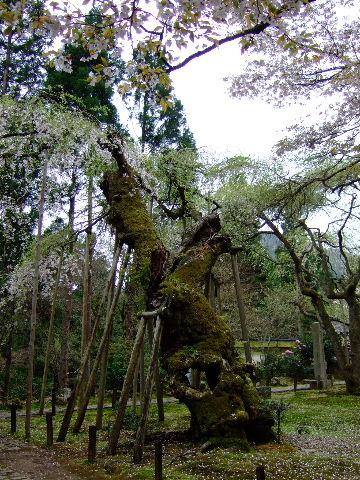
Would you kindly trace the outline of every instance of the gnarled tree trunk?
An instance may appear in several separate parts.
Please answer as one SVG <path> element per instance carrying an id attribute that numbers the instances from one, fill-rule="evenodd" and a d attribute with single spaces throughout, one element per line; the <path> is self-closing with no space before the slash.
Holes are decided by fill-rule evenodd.
<path id="1" fill-rule="evenodd" d="M 125 240 L 134 251 L 136 269 L 146 296 L 148 309 L 156 309 L 162 304 L 165 308 L 161 314 L 163 326 L 161 349 L 162 363 L 169 375 L 172 394 L 186 405 L 191 413 L 191 432 L 198 438 L 221 437 L 223 443 L 227 437 L 246 443 L 248 439 L 262 442 L 272 438 L 272 419 L 261 411 L 259 398 L 256 389 L 247 374 L 245 366 L 238 359 L 234 339 L 229 327 L 222 317 L 216 314 L 203 292 L 205 283 L 218 256 L 230 250 L 229 238 L 220 234 L 221 226 L 218 214 L 211 214 L 204 218 L 184 245 L 175 260 L 170 264 L 168 255 L 156 232 L 154 224 L 141 195 L 134 175 L 120 148 L 113 148 L 113 155 L 118 165 L 118 172 L 109 172 L 104 179 L 102 188 L 110 206 L 109 223 L 125 236 Z M 205 374 L 207 385 L 199 389 L 190 386 L 186 375 L 189 369 L 197 369 Z"/>

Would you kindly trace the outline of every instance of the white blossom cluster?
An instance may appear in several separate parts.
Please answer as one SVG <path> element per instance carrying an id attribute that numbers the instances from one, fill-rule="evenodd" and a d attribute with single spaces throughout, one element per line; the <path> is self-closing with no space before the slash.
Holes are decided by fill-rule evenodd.
<path id="1" fill-rule="evenodd" d="M 105 141 L 105 134 L 99 127 L 75 112 L 71 112 L 54 105 L 48 105 L 37 100 L 33 100 L 17 102 L 8 98 L 2 98 L 0 104 L 0 166 L 4 165 L 6 158 L 11 158 L 13 162 L 18 160 L 31 162 L 40 158 L 44 161 L 46 159 L 50 170 L 61 172 L 67 169 L 83 166 L 86 160 L 89 169 L 101 166 L 107 165 L 112 161 L 109 153 L 100 143 Z"/>
<path id="2" fill-rule="evenodd" d="M 314 105 L 313 113 L 291 128 L 287 137 L 279 145 L 278 154 L 293 151 L 299 156 L 299 149 L 302 154 L 323 157 L 329 156 L 338 157 L 357 154 L 360 130 L 360 92 L 359 55 L 360 43 L 359 28 L 360 24 L 359 11 L 360 3 L 356 0 L 341 1 L 333 0 L 322 0 L 311 3 L 306 10 L 306 18 L 302 15 L 293 18 L 290 22 L 267 29 L 266 34 L 258 37 L 243 47 L 254 54 L 241 74 L 229 79 L 231 94 L 236 97 L 246 96 L 254 98 L 261 97 L 278 107 L 295 101 Z"/>
<path id="3" fill-rule="evenodd" d="M 147 82 L 152 79 L 151 69 L 139 64 L 135 70 L 130 51 L 159 53 L 168 65 L 167 72 L 177 68 L 186 60 L 209 48 L 214 48 L 220 43 L 236 38 L 244 38 L 245 42 L 252 41 L 254 36 L 270 27 L 280 35 L 291 28 L 295 17 L 301 17 L 300 23 L 304 21 L 304 16 L 311 8 L 312 3 L 300 0 L 213 0 L 205 2 L 201 0 L 190 1 L 186 0 L 138 0 L 131 2 L 124 0 L 93 0 L 92 5 L 96 10 L 100 19 L 95 26 L 84 20 L 89 9 L 89 0 L 73 3 L 63 0 L 51 0 L 45 14 L 34 23 L 33 28 L 46 29 L 54 39 L 54 50 L 48 53 L 53 56 L 56 68 L 71 72 L 71 60 L 62 50 L 57 48 L 60 38 L 63 45 L 70 44 L 82 44 L 88 51 L 88 58 L 97 58 L 102 51 L 111 51 L 115 57 L 129 58 L 126 84 L 129 89 L 139 84 L 146 89 Z M 109 83 L 116 73 L 106 66 L 100 75 L 94 73 L 90 81 L 94 83 L 104 76 Z M 8 11 L 3 14 L 4 22 L 12 23 L 11 16 Z M 331 2 L 316 1 L 316 9 L 322 10 L 325 4 Z M 21 15 L 14 4 L 7 9 L 18 13 L 14 16 Z M 165 72 L 152 72 L 161 75 Z"/>
<path id="4" fill-rule="evenodd" d="M 27 310 L 30 302 L 33 288 L 34 266 L 32 258 L 27 258 L 20 264 L 18 264 L 10 275 L 7 282 L 7 298 L 3 300 L 14 302 L 17 311 Z M 39 295 L 43 300 L 51 301 L 54 291 L 57 270 L 59 265 L 59 259 L 60 253 L 55 250 L 41 257 L 39 265 Z M 64 289 L 74 285 L 75 282 L 81 281 L 82 261 L 81 257 L 77 254 L 66 254 L 63 259 L 60 280 L 60 288 Z M 71 271 L 71 279 L 68 277 Z"/>
<path id="5" fill-rule="evenodd" d="M 109 151 L 105 148 L 106 134 L 99 127 L 75 112 L 67 111 L 58 106 L 52 105 L 35 99 L 18 102 L 3 96 L 0 103 L 0 171 L 9 172 L 5 180 L 10 182 L 7 191 L 4 187 L 0 196 L 0 215 L 2 242 L 8 247 L 4 250 L 8 258 L 2 259 L 0 251 L 0 260 L 11 269 L 7 271 L 8 281 L 4 288 L 10 292 L 10 298 L 17 298 L 16 305 L 22 309 L 32 287 L 33 267 L 33 260 L 25 260 L 11 273 L 12 268 L 18 260 L 9 258 L 12 254 L 11 245 L 16 243 L 17 249 L 14 255 L 19 255 L 28 239 L 29 231 L 29 212 L 32 207 L 35 214 L 37 206 L 40 181 L 36 172 L 40 171 L 46 161 L 48 165 L 48 178 L 45 199 L 46 211 L 56 211 L 56 204 L 60 204 L 68 197 L 69 181 L 73 172 L 77 170 L 82 177 L 86 174 L 97 175 L 110 165 L 111 159 Z M 41 260 L 40 271 L 41 295 L 45 298 L 50 297 L 53 286 L 54 266 L 57 261 L 54 255 L 45 254 Z M 21 168 L 21 187 L 14 198 L 11 193 L 11 172 L 16 172 L 16 168 Z M 71 272 L 75 275 L 77 270 L 73 264 L 75 259 L 65 259 L 64 272 Z M 62 283 L 68 282 L 63 274 Z M 22 199 L 21 188 L 24 193 Z M 23 233 L 27 235 L 23 238 Z"/>

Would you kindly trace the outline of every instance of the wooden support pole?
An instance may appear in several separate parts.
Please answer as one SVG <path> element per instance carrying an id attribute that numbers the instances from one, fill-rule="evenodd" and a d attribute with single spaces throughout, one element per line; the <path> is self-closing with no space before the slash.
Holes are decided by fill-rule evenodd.
<path id="1" fill-rule="evenodd" d="M 137 402 L 138 392 L 138 386 L 139 366 L 139 357 L 136 364 L 136 365 L 132 383 L 132 406 L 134 414 L 136 413 Z"/>
<path id="2" fill-rule="evenodd" d="M 158 360 L 156 365 L 155 376 L 155 384 L 157 404 L 158 418 L 159 421 L 162 422 L 165 420 L 164 412 L 163 391 L 163 387 L 161 378 L 160 373 L 160 365 Z M 147 325 L 147 331 L 150 348 L 152 350 L 154 330 L 153 327 L 153 322 L 154 321 L 150 320 Z"/>
<path id="3" fill-rule="evenodd" d="M 17 407 L 16 405 L 12 405 L 10 406 L 11 420 L 11 433 L 16 433 L 17 429 Z"/>
<path id="4" fill-rule="evenodd" d="M 54 417 L 56 414 L 56 403 L 57 395 L 56 386 L 54 385 L 52 389 L 51 400 L 51 412 Z"/>
<path id="5" fill-rule="evenodd" d="M 160 317 L 157 316 L 153 343 L 150 364 L 145 385 L 143 407 L 141 417 L 135 440 L 133 458 L 134 463 L 140 463 L 142 459 L 144 442 L 145 439 L 146 427 L 150 406 L 152 389 L 153 388 L 154 374 L 158 360 L 162 329 L 162 323 Z"/>
<path id="6" fill-rule="evenodd" d="M 47 439 L 47 446 L 50 447 L 53 445 L 53 432 L 54 434 L 53 425 L 53 417 L 52 412 L 46 412 L 46 419 Z"/>
<path id="7" fill-rule="evenodd" d="M 100 370 L 100 378 L 98 387 L 97 398 L 97 406 L 96 423 L 97 429 L 101 430 L 103 427 L 103 413 L 105 397 L 106 385 L 106 378 L 107 374 L 108 360 L 110 344 L 110 338 L 108 338 L 107 344 L 106 344 L 101 361 Z"/>
<path id="8" fill-rule="evenodd" d="M 88 436 L 88 461 L 90 462 L 94 462 L 96 457 L 96 449 L 97 431 L 97 427 L 94 425 L 90 426 L 89 425 Z"/>
<path id="9" fill-rule="evenodd" d="M 155 480 L 163 480 L 163 467 L 162 463 L 163 451 L 163 446 L 161 442 L 156 442 L 155 445 Z"/>
<path id="10" fill-rule="evenodd" d="M 103 354 L 101 358 L 100 365 L 100 376 L 98 386 L 97 399 L 97 403 L 96 426 L 99 431 L 103 428 L 103 412 L 105 396 L 106 386 L 106 382 L 108 363 L 109 352 L 112 335 L 113 326 L 109 332 Z M 108 295 L 107 303 L 106 316 L 109 314 L 114 296 L 116 285 L 116 276 L 114 272 L 111 288 Z"/>
<path id="11" fill-rule="evenodd" d="M 144 342 L 143 342 L 140 350 L 139 357 L 139 389 L 140 405 L 142 409 L 143 402 L 145 383 L 145 357 L 144 346 Z"/>
<path id="12" fill-rule="evenodd" d="M 128 263 L 130 256 L 130 247 L 128 247 L 124 257 L 123 263 L 119 277 L 118 284 L 114 293 L 110 309 L 107 313 L 103 333 L 88 381 L 78 408 L 78 414 L 73 427 L 73 433 L 79 433 L 81 427 L 84 420 L 87 408 L 93 388 L 95 384 L 96 378 L 100 365 L 101 359 L 105 350 L 106 344 L 112 330 L 113 322 L 117 305 L 124 281 Z"/>
<path id="13" fill-rule="evenodd" d="M 94 344 L 97 331 L 100 324 L 102 308 L 105 302 L 111 287 L 112 279 L 117 266 L 122 246 L 122 242 L 120 245 L 115 247 L 115 249 L 112 266 L 109 275 L 106 288 L 103 294 L 92 330 L 92 334 L 85 353 L 81 360 L 79 372 L 77 380 L 74 386 L 70 397 L 67 406 L 57 439 L 58 442 L 64 442 L 68 431 L 73 413 L 75 408 L 79 387 L 83 381 L 84 377 L 83 376 L 84 369 L 90 357 L 91 349 L 92 345 Z"/>
<path id="14" fill-rule="evenodd" d="M 139 322 L 138 328 L 132 351 L 124 381 L 119 403 L 116 419 L 109 437 L 109 451 L 111 455 L 115 455 L 118 441 L 123 422 L 127 404 L 130 394 L 133 378 L 139 355 L 140 348 L 144 338 L 146 324 L 146 320 L 143 316 Z"/>
<path id="15" fill-rule="evenodd" d="M 231 251 L 231 256 L 232 268 L 235 286 L 236 295 L 238 307 L 240 324 L 242 333 L 242 338 L 244 342 L 245 358 L 247 363 L 252 363 L 252 359 L 251 350 L 248 331 L 246 321 L 246 317 L 245 308 L 242 296 L 240 278 L 237 260 L 237 254 Z"/>
<path id="16" fill-rule="evenodd" d="M 265 469 L 266 468 L 262 465 L 261 465 L 256 468 L 256 480 L 266 480 Z"/>
<path id="17" fill-rule="evenodd" d="M 72 415 L 75 408 L 76 399 L 78 394 L 78 384 L 75 384 L 68 399 L 67 407 L 66 408 L 62 423 L 60 427 L 59 434 L 58 432 L 57 442 L 63 442 L 66 440 L 66 436 L 70 425 Z"/>

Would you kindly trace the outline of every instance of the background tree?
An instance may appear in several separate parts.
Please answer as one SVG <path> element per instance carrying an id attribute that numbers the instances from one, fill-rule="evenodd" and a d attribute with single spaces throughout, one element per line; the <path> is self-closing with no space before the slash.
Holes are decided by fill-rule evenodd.
<path id="1" fill-rule="evenodd" d="M 271 186 L 268 173 L 263 182 L 259 181 L 258 187 L 242 191 L 243 199 L 238 199 L 243 207 L 243 218 L 247 218 L 251 224 L 261 221 L 263 226 L 280 240 L 292 263 L 294 275 L 301 293 L 309 298 L 315 312 L 332 341 L 339 365 L 349 392 L 359 394 L 358 358 L 359 352 L 358 343 L 360 322 L 358 290 L 359 274 L 359 254 L 357 245 L 352 240 L 353 229 L 356 225 L 358 207 L 357 196 L 358 168 L 351 157 L 340 164 L 335 160 L 330 161 L 323 167 L 315 167 L 305 174 L 300 174 L 285 181 L 281 173 L 277 180 L 276 176 Z M 345 307 L 350 337 L 350 357 L 347 351 L 348 346 L 344 342 L 334 323 L 340 302 Z M 325 208 L 331 216 L 324 230 L 312 224 L 318 215 Z M 280 226 L 285 223 L 293 227 L 284 229 Z"/>
<path id="2" fill-rule="evenodd" d="M 75 108 L 79 109 L 85 113 L 90 114 L 100 122 L 117 128 L 124 133 L 125 132 L 120 125 L 116 106 L 112 103 L 113 91 L 113 83 L 120 81 L 123 74 L 124 66 L 121 60 L 114 62 L 111 57 L 111 52 L 101 51 L 95 56 L 90 53 L 84 46 L 74 43 L 65 46 L 64 53 L 71 63 L 71 71 L 65 71 L 55 67 L 54 65 L 47 67 L 47 76 L 45 84 L 46 89 L 57 98 L 60 94 L 62 101 L 66 103 L 69 108 Z M 113 81 L 108 83 L 101 79 L 95 82 L 91 80 L 91 76 L 96 72 L 101 73 L 105 68 L 117 74 Z M 101 21 L 97 8 L 93 8 L 86 17 L 85 21 L 87 25 L 96 27 L 97 23 Z"/>
<path id="3" fill-rule="evenodd" d="M 19 3 L 16 9 L 10 0 L 6 0 L 2 3 L 0 17 L 0 61 L 1 93 L 16 96 L 33 95 L 41 86 L 44 79 L 44 74 L 45 58 L 43 55 L 47 42 L 48 43 L 46 31 L 36 29 L 36 25 L 40 26 L 39 19 L 44 17 L 45 5 L 42 0 L 33 0 Z"/>
<path id="4" fill-rule="evenodd" d="M 135 104 L 137 108 L 136 116 L 141 129 L 140 143 L 143 151 L 147 150 L 153 153 L 171 149 L 196 149 L 195 141 L 193 136 L 187 125 L 182 104 L 173 94 L 171 85 L 167 76 L 162 76 L 156 84 L 144 90 L 143 88 L 137 88 L 133 93 Z M 144 60 L 151 68 L 163 71 L 166 65 L 163 59 L 157 54 L 146 54 Z M 134 57 L 136 62 L 140 63 L 142 59 L 141 51 L 135 53 Z"/>

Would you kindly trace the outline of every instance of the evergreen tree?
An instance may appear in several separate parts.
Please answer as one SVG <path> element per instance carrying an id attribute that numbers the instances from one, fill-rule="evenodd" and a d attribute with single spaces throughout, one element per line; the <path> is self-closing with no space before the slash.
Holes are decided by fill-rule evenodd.
<path id="1" fill-rule="evenodd" d="M 172 103 L 168 105 L 166 101 L 172 94 L 172 90 L 165 77 L 163 83 L 159 82 L 154 86 L 145 91 L 138 89 L 135 92 L 135 101 L 139 108 L 137 118 L 141 126 L 141 144 L 144 151 L 147 147 L 152 153 L 172 149 L 196 149 L 195 140 L 192 133 L 188 127 L 185 116 L 183 106 L 180 100 L 173 96 Z M 157 55 L 146 55 L 146 62 L 154 68 L 158 67 L 163 68 L 163 60 Z M 135 61 L 139 55 L 135 53 Z"/>
<path id="2" fill-rule="evenodd" d="M 111 85 L 107 85 L 104 79 L 94 82 L 89 81 L 91 72 L 100 72 L 105 68 L 115 68 L 118 73 L 118 81 L 123 73 L 123 66 L 122 61 L 112 62 L 107 52 L 102 52 L 95 58 L 90 58 L 89 52 L 82 46 L 74 44 L 65 46 L 64 54 L 71 59 L 72 71 L 70 72 L 56 70 L 54 66 L 48 67 L 47 72 L 46 88 L 55 95 L 64 94 L 66 104 L 70 107 L 77 108 L 92 115 L 102 123 L 112 125 L 121 129 L 116 108 L 112 102 L 113 90 Z M 92 9 L 86 19 L 87 24 L 95 25 L 98 20 L 96 9 Z"/>
<path id="3" fill-rule="evenodd" d="M 98 65 L 103 64 L 98 62 L 107 62 L 105 53 L 104 57 L 85 61 L 80 60 L 88 55 L 83 47 L 74 45 L 67 45 L 64 53 L 72 58 L 72 72 L 58 71 L 53 67 L 48 67 L 46 85 L 47 90 L 56 95 L 61 94 L 65 94 L 65 101 L 69 107 L 74 107 L 91 114 L 95 117 L 102 123 L 117 125 L 119 124 L 116 108 L 111 101 L 113 93 L 111 86 L 107 86 L 104 81 L 99 81 L 93 85 L 89 81 L 89 74 L 92 69 Z"/>
<path id="4" fill-rule="evenodd" d="M 41 0 L 31 0 L 14 5 L 10 0 L 4 0 L 1 5 L 0 18 L 0 60 L 1 94 L 9 94 L 17 97 L 32 94 L 38 90 L 42 83 L 44 78 L 44 72 L 45 58 L 42 54 L 46 45 L 46 35 L 44 31 L 39 29 L 33 30 L 31 27 L 36 25 L 41 26 L 39 22 L 44 12 L 44 2 Z M 9 17 L 13 19 L 11 25 L 8 24 Z"/>
<path id="5" fill-rule="evenodd" d="M 30 166 L 26 160 L 20 161 L 14 161 L 14 159 L 9 159 L 0 166 L 0 196 L 1 200 L 0 209 L 0 290 L 1 292 L 8 275 L 18 263 L 31 242 L 33 229 L 35 225 L 37 217 L 37 208 L 36 204 L 38 192 L 39 169 L 37 165 Z"/>

